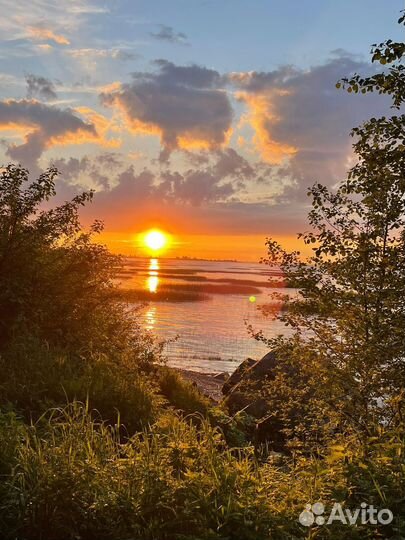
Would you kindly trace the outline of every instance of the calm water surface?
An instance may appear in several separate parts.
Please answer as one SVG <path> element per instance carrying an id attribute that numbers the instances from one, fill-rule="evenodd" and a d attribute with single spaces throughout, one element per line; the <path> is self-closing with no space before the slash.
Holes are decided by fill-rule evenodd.
<path id="1" fill-rule="evenodd" d="M 146 294 L 148 303 L 142 310 L 143 325 L 161 339 L 170 340 L 165 349 L 169 365 L 202 372 L 232 372 L 246 357 L 259 358 L 268 351 L 265 346 L 248 335 L 247 325 L 251 325 L 257 330 L 263 330 L 266 337 L 272 337 L 278 334 L 285 334 L 289 331 L 282 323 L 264 317 L 258 307 L 264 304 L 273 303 L 276 310 L 280 307 L 269 296 L 272 291 L 295 293 L 295 291 L 283 288 L 273 289 L 266 287 L 269 277 L 269 268 L 260 264 L 236 262 L 223 262 L 157 259 L 132 259 L 127 261 L 124 274 L 121 278 L 122 287 L 141 291 Z"/>

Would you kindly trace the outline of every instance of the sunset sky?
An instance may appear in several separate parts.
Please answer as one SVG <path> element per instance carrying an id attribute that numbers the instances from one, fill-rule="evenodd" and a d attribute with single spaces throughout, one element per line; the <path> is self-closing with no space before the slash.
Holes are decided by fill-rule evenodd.
<path id="1" fill-rule="evenodd" d="M 114 251 L 143 256 L 142 232 L 156 228 L 169 232 L 171 241 L 165 255 L 257 260 L 265 254 L 264 237 L 272 236 L 293 248 L 295 232 L 303 230 L 308 206 L 307 187 L 317 181 L 332 187 L 352 164 L 350 128 L 386 110 L 386 101 L 379 96 L 353 96 L 334 88 L 337 80 L 354 72 L 371 73 L 370 44 L 389 38 L 402 38 L 402 30 L 396 23 L 404 0 L 308 0 L 304 2 L 273 0 L 109 0 L 103 1 L 0 0 L 0 162 L 20 162 L 36 175 L 53 163 L 59 168 L 58 201 L 64 201 L 85 188 L 96 189 L 95 201 L 83 214 L 85 224 L 98 217 L 106 223 L 103 239 Z"/>

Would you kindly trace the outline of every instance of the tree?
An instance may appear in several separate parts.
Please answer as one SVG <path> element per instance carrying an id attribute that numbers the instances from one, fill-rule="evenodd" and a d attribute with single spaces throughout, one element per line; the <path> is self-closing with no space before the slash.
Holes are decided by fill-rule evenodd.
<path id="1" fill-rule="evenodd" d="M 277 242 L 267 238 L 268 257 L 265 262 L 281 267 L 290 285 L 298 288 L 301 294 L 295 299 L 285 298 L 288 309 L 279 317 L 296 330 L 295 353 L 309 356 L 314 363 L 315 376 L 319 382 L 319 391 L 330 416 L 337 413 L 341 421 L 363 434 L 370 434 L 371 427 L 401 420 L 405 372 L 405 115 L 394 115 L 390 117 L 373 118 L 351 131 L 355 140 L 353 148 L 358 160 L 335 192 L 317 183 L 308 191 L 313 200 L 309 217 L 310 230 L 299 235 L 307 245 L 313 245 L 313 255 L 304 261 L 298 252 L 287 253 Z M 349 92 L 377 92 L 391 96 L 393 108 L 400 108 L 405 100 L 405 44 L 389 40 L 372 48 L 372 60 L 390 67 L 386 71 L 369 77 L 355 76 L 337 83 Z M 268 340 L 269 345 L 280 347 L 280 341 Z M 404 25 L 405 15 L 398 22 Z M 291 346 L 291 339 L 282 342 Z"/>
<path id="2" fill-rule="evenodd" d="M 115 297 L 114 276 L 120 260 L 108 252 L 107 248 L 93 241 L 93 237 L 102 230 L 102 224 L 97 220 L 87 232 L 82 229 L 79 219 L 79 209 L 92 200 L 93 192 L 86 192 L 55 208 L 45 209 L 44 204 L 55 196 L 55 183 L 58 173 L 55 168 L 48 169 L 35 181 L 28 183 L 28 170 L 10 163 L 2 172 L 0 178 L 0 352 L 12 341 L 32 336 L 50 344 L 76 351 L 92 349 L 102 351 L 124 348 L 133 338 L 136 325 Z"/>

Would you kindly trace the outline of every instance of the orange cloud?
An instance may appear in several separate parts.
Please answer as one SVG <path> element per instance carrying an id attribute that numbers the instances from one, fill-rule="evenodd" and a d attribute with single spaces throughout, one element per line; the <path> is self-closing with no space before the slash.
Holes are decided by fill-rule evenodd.
<path id="1" fill-rule="evenodd" d="M 119 147 L 120 141 L 113 139 L 109 140 L 106 136 L 109 128 L 109 120 L 88 107 L 80 107 L 75 110 L 82 116 L 86 122 L 80 127 L 72 129 L 67 128 L 64 132 L 49 137 L 45 143 L 46 149 L 57 145 L 80 144 L 94 142 L 106 147 Z M 24 120 L 20 123 L 14 121 L 0 120 L 0 131 L 10 131 L 23 136 L 25 144 L 31 134 L 41 132 L 41 126 L 33 120 L 24 117 Z M 32 105 L 38 102 L 31 100 Z M 16 103 L 9 99 L 10 104 Z"/>
<path id="2" fill-rule="evenodd" d="M 245 92 L 241 92 L 237 93 L 237 98 L 248 106 L 248 113 L 244 116 L 243 120 L 251 126 L 255 132 L 253 139 L 253 144 L 260 153 L 262 159 L 272 164 L 280 164 L 286 159 L 295 155 L 298 149 L 292 145 L 274 140 L 271 135 L 270 130 L 271 125 L 279 122 L 280 120 L 275 113 L 272 104 L 272 93 L 282 94 L 288 91 L 274 90 L 273 91 L 261 94 L 253 94 Z"/>
<path id="3" fill-rule="evenodd" d="M 191 131 L 178 136 L 170 149 L 178 148 L 184 150 L 208 150 L 220 147 L 228 146 L 232 133 L 231 127 L 224 135 L 224 140 L 220 145 L 215 141 L 207 140 L 204 134 L 198 135 L 198 133 Z M 143 135 L 156 136 L 163 140 L 165 139 L 165 133 L 163 128 L 156 124 L 149 122 L 145 122 L 132 118 L 124 106 L 118 101 L 114 103 L 120 111 L 124 120 L 126 129 L 136 135 Z"/>
<path id="4" fill-rule="evenodd" d="M 37 44 L 36 47 L 38 51 L 46 54 L 50 53 L 53 49 L 53 47 L 49 44 Z"/>
<path id="5" fill-rule="evenodd" d="M 159 137 L 166 147 L 173 151 L 176 148 L 184 150 L 211 150 L 226 147 L 228 146 L 233 133 L 233 131 L 231 127 L 222 133 L 222 141 L 215 140 L 214 138 L 210 139 L 202 129 L 200 134 L 199 129 L 194 127 L 188 131 L 183 131 L 182 133 L 172 137 L 168 135 L 164 127 L 160 126 L 158 123 L 142 121 L 132 117 L 125 105 L 117 98 L 114 102 L 115 107 L 118 109 L 124 121 L 126 129 L 136 135 L 146 135 Z"/>
<path id="6" fill-rule="evenodd" d="M 5 121 L 0 119 L 0 132 L 9 132 L 15 135 L 27 135 L 31 132 L 35 131 L 36 127 L 34 123 L 27 122 L 25 123 L 18 123 L 11 121 Z"/>
<path id="7" fill-rule="evenodd" d="M 81 142 L 96 142 L 106 147 L 112 148 L 116 148 L 121 145 L 121 141 L 117 139 L 108 139 L 108 133 L 112 127 L 111 121 L 107 118 L 88 107 L 78 107 L 74 110 L 77 112 L 89 123 L 94 126 L 97 134 L 93 141 L 89 141 L 88 139 Z M 87 136 L 86 132 L 84 135 Z"/>
<path id="8" fill-rule="evenodd" d="M 29 35 L 34 39 L 41 40 L 52 41 L 60 45 L 69 45 L 70 41 L 64 36 L 60 34 L 56 34 L 53 30 L 39 26 L 32 26 L 28 28 Z"/>
<path id="9" fill-rule="evenodd" d="M 117 147 L 120 142 L 106 138 L 109 127 L 109 121 L 101 115 L 88 108 L 81 108 L 76 111 L 69 109 L 61 109 L 33 100 L 8 100 L 0 101 L 0 131 L 14 131 L 23 138 L 23 144 L 9 144 L 7 154 L 13 159 L 17 160 L 27 166 L 35 164 L 44 151 L 56 145 L 94 143 L 109 147 Z"/>
<path id="10" fill-rule="evenodd" d="M 223 139 L 221 143 L 214 141 L 205 140 L 204 136 L 199 137 L 198 133 L 194 133 L 186 134 L 177 138 L 177 143 L 179 148 L 183 150 L 211 150 L 219 148 L 223 148 L 229 146 L 230 141 L 233 131 L 231 127 L 228 130 L 224 132 Z"/>
<path id="11" fill-rule="evenodd" d="M 154 135 L 163 138 L 163 129 L 159 126 L 150 122 L 145 122 L 131 117 L 124 105 L 117 99 L 114 104 L 118 110 L 123 120 L 126 129 L 127 129 L 134 134 L 149 135 Z"/>
<path id="12" fill-rule="evenodd" d="M 98 91 L 102 93 L 106 93 L 113 92 L 120 90 L 121 86 L 121 83 L 118 81 L 112 81 L 114 82 L 98 87 Z"/>

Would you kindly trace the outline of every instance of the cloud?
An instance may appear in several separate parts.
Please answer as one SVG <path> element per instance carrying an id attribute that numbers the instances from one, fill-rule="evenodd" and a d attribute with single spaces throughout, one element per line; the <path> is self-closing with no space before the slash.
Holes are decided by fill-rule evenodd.
<path id="1" fill-rule="evenodd" d="M 88 5 L 84 4 L 85 5 L 78 5 L 68 8 L 69 13 L 80 14 L 103 14 L 110 13 L 110 10 L 108 8 L 99 6 L 92 5 Z"/>
<path id="2" fill-rule="evenodd" d="M 69 109 L 61 109 L 44 104 L 34 100 L 9 100 L 0 101 L 0 130 L 14 130 L 19 132 L 25 141 L 21 144 L 9 144 L 7 152 L 8 156 L 33 170 L 33 172 L 37 171 L 37 161 L 45 150 L 55 145 L 76 144 L 81 144 L 85 142 L 93 142 L 107 145 L 111 143 L 104 138 L 106 131 L 106 126 L 101 117 L 87 109 L 83 110 L 84 119 L 79 116 L 76 111 Z"/>
<path id="3" fill-rule="evenodd" d="M 144 170 L 139 172 L 135 172 L 134 167 L 130 166 L 122 171 L 117 175 L 117 183 L 109 189 L 105 189 L 98 192 L 95 198 L 95 203 L 90 210 L 91 218 L 98 217 L 107 222 L 107 226 L 117 227 L 115 230 L 120 230 L 121 227 L 129 227 L 137 222 L 138 215 L 147 213 L 151 208 L 160 209 L 164 206 L 164 201 L 157 196 L 155 184 L 155 176 L 153 172 L 149 170 Z"/>
<path id="4" fill-rule="evenodd" d="M 156 70 L 149 72 L 134 73 L 132 82 L 102 93 L 101 98 L 103 104 L 121 111 L 129 129 L 136 133 L 160 136 L 162 147 L 161 159 L 165 160 L 173 150 L 180 149 L 197 154 L 202 149 L 212 153 L 229 145 L 231 133 L 237 131 L 245 155 L 252 154 L 250 161 L 265 161 L 269 167 L 267 173 L 272 179 L 276 171 L 288 197 L 304 198 L 308 186 L 317 181 L 332 185 L 346 174 L 352 155 L 350 130 L 373 114 L 387 112 L 387 101 L 378 96 L 369 95 L 356 98 L 335 88 L 336 81 L 356 71 L 364 73 L 370 72 L 370 66 L 358 58 L 340 50 L 334 52 L 327 62 L 305 70 L 292 66 L 282 66 L 270 72 L 246 72 L 223 74 L 211 69 L 195 65 L 180 66 L 166 60 L 155 61 Z M 246 107 L 237 126 L 233 125 L 232 95 Z"/>
<path id="5" fill-rule="evenodd" d="M 31 99 L 32 98 L 38 98 L 46 101 L 51 100 L 55 100 L 57 96 L 53 82 L 46 78 L 41 76 L 36 76 L 32 74 L 26 74 L 25 78 L 27 85 L 27 97 Z"/>
<path id="6" fill-rule="evenodd" d="M 164 151 L 183 150 L 183 167 L 156 172 L 148 169 L 137 173 L 134 168 L 127 169 L 118 186 L 100 194 L 106 216 L 111 214 L 106 200 L 113 200 L 115 208 L 120 207 L 124 228 L 129 226 L 125 215 L 134 206 L 142 206 L 141 215 L 166 216 L 190 230 L 201 231 L 204 224 L 208 229 L 239 233 L 291 232 L 300 227 L 307 210 L 306 188 L 316 181 L 332 186 L 345 175 L 353 156 L 349 134 L 351 128 L 373 115 L 388 112 L 388 102 L 379 96 L 353 96 L 335 89 L 336 80 L 355 71 L 366 73 L 372 69 L 367 63 L 338 50 L 326 63 L 305 70 L 290 66 L 283 66 L 271 72 L 258 72 L 222 74 L 199 66 L 179 66 L 167 61 L 159 61 L 155 72 L 134 74 L 132 82 L 102 95 L 103 104 L 122 110 L 130 128 L 136 132 L 153 133 L 160 136 Z M 231 92 L 247 109 L 237 128 L 249 144 L 244 144 L 242 157 L 234 148 L 226 147 L 227 135 L 232 128 Z M 211 98 L 217 107 L 213 120 Z M 256 151 L 247 159 L 250 150 Z"/>
<path id="7" fill-rule="evenodd" d="M 137 172 L 133 166 L 129 166 L 118 175 L 118 183 L 110 189 L 99 191 L 96 195 L 93 206 L 88 209 L 88 216 L 92 219 L 98 216 L 106 222 L 107 227 L 117 230 L 134 230 L 144 227 L 145 221 L 159 223 L 163 221 L 169 229 L 181 223 L 185 231 L 189 229 L 196 217 L 205 212 L 206 206 L 226 199 L 233 191 L 231 184 L 213 176 L 208 170 L 190 170 L 183 173 L 167 171 L 160 174 L 148 169 Z"/>
<path id="8" fill-rule="evenodd" d="M 370 65 L 339 49 L 327 63 L 304 70 L 289 66 L 284 66 L 272 72 L 263 72 L 233 73 L 228 75 L 229 83 L 235 87 L 238 99 L 245 103 L 247 110 L 244 120 L 253 130 L 254 134 L 251 142 L 262 158 L 272 164 L 284 164 L 284 173 L 294 179 L 296 196 L 303 197 L 307 187 L 317 181 L 331 185 L 344 176 L 349 165 L 352 154 L 350 132 L 351 128 L 363 122 L 369 117 L 387 113 L 389 109 L 387 100 L 380 96 L 371 95 L 353 96 L 335 88 L 336 81 L 354 72 L 368 73 L 372 69 Z M 287 195 L 292 196 L 290 188 Z"/>
<path id="9" fill-rule="evenodd" d="M 13 54 L 13 50 L 17 41 L 22 40 L 36 41 L 41 40 L 49 41 L 53 44 L 65 46 L 69 45 L 70 37 L 78 34 L 84 24 L 88 21 L 89 15 L 107 11 L 106 8 L 92 5 L 85 0 L 69 0 L 69 2 L 57 2 L 53 0 L 1 0 L 1 11 L 3 15 L 0 19 L 1 38 L 3 42 L 12 42 L 14 46 L 9 55 Z"/>
<path id="10" fill-rule="evenodd" d="M 157 71 L 150 73 L 134 73 L 132 83 L 122 85 L 118 91 L 101 93 L 102 104 L 117 108 L 122 111 L 130 129 L 137 133 L 151 134 L 160 136 L 165 153 L 169 153 L 176 148 L 189 149 L 205 148 L 210 149 L 218 148 L 227 143 L 230 137 L 233 114 L 228 95 L 221 87 L 222 78 L 217 71 L 195 65 L 187 66 L 178 66 L 166 60 L 155 61 Z"/>
<path id="11" fill-rule="evenodd" d="M 235 192 L 235 188 L 230 181 L 219 184 L 208 171 L 192 170 L 185 174 L 174 171 L 158 175 L 147 169 L 136 173 L 134 167 L 129 167 L 119 175 L 119 183 L 110 190 L 99 191 L 96 195 L 92 206 L 85 210 L 89 219 L 100 218 L 104 220 L 108 229 L 118 231 L 134 231 L 158 224 L 168 230 L 177 230 L 190 234 L 270 234 L 291 234 L 299 230 L 299 223 L 303 221 L 304 213 L 291 204 L 270 205 L 266 202 L 246 202 L 234 200 L 232 196 Z"/>
<path id="12" fill-rule="evenodd" d="M 109 190 L 115 183 L 113 179 L 119 169 L 122 169 L 123 164 L 122 155 L 112 152 L 106 152 L 93 157 L 90 157 L 86 155 L 80 158 L 73 158 L 75 157 L 54 159 L 51 161 L 51 165 L 57 168 L 61 174 L 63 182 L 71 188 L 75 185 L 85 188 L 90 188 L 101 190 Z"/>
<path id="13" fill-rule="evenodd" d="M 184 45 L 187 44 L 187 35 L 181 32 L 176 32 L 171 26 L 163 25 L 159 25 L 160 28 L 158 32 L 151 32 L 150 35 L 156 39 L 163 41 L 165 41 L 176 44 L 180 44 Z"/>
<path id="14" fill-rule="evenodd" d="M 231 147 L 217 152 L 216 153 L 217 160 L 214 166 L 215 174 L 219 176 L 232 176 L 247 179 L 252 179 L 256 174 L 254 166 L 250 163 L 233 149 Z"/>
<path id="15" fill-rule="evenodd" d="M 41 53 L 46 54 L 47 54 L 53 51 L 53 47 L 49 44 L 39 44 L 36 46 L 36 50 Z"/>
<path id="16" fill-rule="evenodd" d="M 147 168 L 136 172 L 134 165 L 126 165 L 122 155 L 111 152 L 106 152 L 95 157 L 85 156 L 81 158 L 59 159 L 53 160 L 52 164 L 60 170 L 65 181 L 70 184 L 88 186 L 90 179 L 93 187 L 101 187 L 100 200 L 115 201 L 114 204 L 132 205 L 138 209 L 147 201 L 153 201 L 157 204 L 168 203 L 175 205 L 190 205 L 196 207 L 203 204 L 229 200 L 237 191 L 256 176 L 256 172 L 244 158 L 231 149 L 217 151 L 213 154 L 204 155 L 196 166 L 179 170 L 173 170 L 168 167 L 164 170 L 152 170 Z"/>
<path id="17" fill-rule="evenodd" d="M 286 159 L 295 155 L 298 149 L 287 142 L 278 141 L 273 138 L 270 127 L 279 121 L 276 114 L 273 104 L 278 91 L 270 90 L 263 94 L 258 94 L 246 92 L 241 92 L 237 94 L 238 99 L 244 102 L 248 107 L 249 112 L 245 117 L 243 121 L 247 122 L 254 130 L 253 144 L 259 152 L 262 159 L 273 164 L 279 165 Z"/>
<path id="18" fill-rule="evenodd" d="M 335 89 L 336 80 L 355 71 L 366 73 L 372 69 L 365 62 L 342 51 L 337 51 L 326 63 L 303 70 L 293 66 L 282 66 L 270 72 L 246 72 L 225 74 L 197 65 L 181 66 L 165 60 L 156 61 L 150 72 L 134 73 L 129 83 L 99 81 L 88 78 L 81 84 L 57 85 L 59 94 L 90 103 L 94 94 L 101 94 L 101 102 L 114 112 L 112 121 L 90 107 L 63 110 L 60 105 L 51 106 L 33 99 L 55 99 L 53 83 L 44 77 L 27 75 L 27 95 L 32 99 L 0 101 L 0 127 L 9 137 L 6 151 L 8 156 L 37 171 L 38 160 L 45 151 L 57 145 L 92 143 L 112 147 L 119 143 L 109 140 L 109 132 L 123 127 L 137 134 L 152 134 L 160 139 L 163 159 L 172 153 L 170 162 L 153 160 L 142 170 L 151 148 L 142 141 L 139 147 L 125 147 L 136 157 L 131 168 L 129 151 L 125 156 L 108 151 L 95 157 L 70 157 L 69 152 L 63 152 L 64 158 L 54 161 L 62 170 L 67 192 L 79 186 L 95 187 L 98 191 L 94 208 L 95 215 L 110 220 L 109 226 L 129 228 L 144 219 L 170 219 L 186 230 L 215 232 L 215 228 L 225 233 L 270 233 L 276 230 L 293 231 L 306 212 L 306 188 L 316 180 L 331 185 L 344 176 L 352 158 L 350 128 L 373 115 L 384 114 L 388 109 L 385 97 L 370 95 L 357 97 Z M 128 60 L 136 56 L 123 46 L 119 48 L 65 48 L 62 52 L 85 62 L 99 59 Z M 238 99 L 235 111 L 242 111 L 242 120 L 235 119 L 232 105 Z M 21 79 L 17 80 L 18 91 L 21 92 Z M 240 141 L 240 151 L 236 152 L 236 141 Z M 75 35 L 69 27 L 68 36 Z M 59 34 L 60 24 L 54 31 Z M 144 153 L 141 161 L 138 152 Z"/>
<path id="19" fill-rule="evenodd" d="M 224 183 L 222 178 L 215 175 L 213 171 L 209 170 L 189 170 L 182 174 L 178 172 L 173 173 L 169 172 L 163 173 L 161 177 L 162 182 L 159 186 L 159 192 L 162 197 L 166 199 L 173 199 L 173 201 L 189 203 L 193 206 L 199 206 L 204 203 L 225 200 L 235 192 L 235 185 L 230 181 Z"/>
<path id="20" fill-rule="evenodd" d="M 121 48 L 101 49 L 93 48 L 81 48 L 79 49 L 71 49 L 67 51 L 69 55 L 75 58 L 88 61 L 90 60 L 94 61 L 96 59 L 112 59 L 124 61 L 133 60 L 139 58 L 139 55 L 131 51 L 126 50 Z"/>
<path id="21" fill-rule="evenodd" d="M 51 29 L 43 26 L 38 25 L 36 26 L 32 26 L 28 28 L 28 33 L 31 38 L 36 40 L 40 40 L 51 41 L 59 45 L 69 45 L 70 41 L 66 37 L 61 34 L 57 33 Z"/>
<path id="22" fill-rule="evenodd" d="M 82 211 L 86 224 L 96 218 L 104 220 L 108 231 L 135 231 L 158 225 L 168 230 L 176 230 L 193 234 L 281 234 L 290 234 L 299 229 L 298 224 L 305 214 L 301 205 L 277 203 L 275 197 L 271 197 L 274 186 L 267 183 L 264 187 L 265 196 L 258 198 L 250 197 L 260 175 L 268 172 L 264 164 L 251 165 L 232 148 L 211 152 L 183 153 L 191 167 L 180 169 L 176 167 L 136 169 L 136 164 L 128 166 L 125 155 L 112 152 L 106 152 L 93 156 L 53 160 L 52 164 L 58 167 L 61 173 L 57 188 L 59 201 L 67 200 L 84 189 L 95 188 L 97 192 L 93 204 Z M 241 196 L 245 190 L 249 196 Z M 278 179 L 273 178 L 276 187 Z"/>

